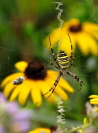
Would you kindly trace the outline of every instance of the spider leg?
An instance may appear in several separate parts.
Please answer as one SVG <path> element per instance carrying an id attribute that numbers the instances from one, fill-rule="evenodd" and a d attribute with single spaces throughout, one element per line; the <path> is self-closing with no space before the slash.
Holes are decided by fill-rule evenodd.
<path id="1" fill-rule="evenodd" d="M 68 65 L 68 69 L 70 67 L 75 63 L 73 61 L 72 63 Z"/>
<path id="2" fill-rule="evenodd" d="M 78 76 L 77 76 L 71 72 L 67 70 L 66 69 L 66 73 L 76 79 L 80 85 L 80 89 L 78 91 L 82 90 L 81 89 L 83 84 L 84 84 L 82 80 L 80 80 Z"/>
<path id="3" fill-rule="evenodd" d="M 69 60 L 72 60 L 72 63 L 68 66 L 71 67 L 74 63 L 74 59 L 73 48 L 71 39 L 69 33 L 68 36 L 70 41 L 71 47 L 71 54 Z"/>
<path id="4" fill-rule="evenodd" d="M 50 46 L 51 50 L 52 56 L 54 60 L 58 67 L 59 70 L 60 68 L 60 67 L 58 63 L 57 58 L 55 57 L 53 49 L 51 44 L 50 37 L 49 35 L 49 37 Z M 56 66 L 56 68 L 57 68 L 57 67 Z"/>
<path id="5" fill-rule="evenodd" d="M 44 94 L 45 95 L 49 93 L 51 90 L 51 94 L 46 98 L 48 99 L 52 94 L 54 92 L 57 85 L 60 79 L 60 77 L 64 74 L 61 72 L 60 71 L 53 85 L 50 89 L 49 91 Z"/>
<path id="6" fill-rule="evenodd" d="M 55 55 L 54 56 L 54 51 L 53 51 L 50 39 L 50 35 L 49 37 L 50 46 L 51 50 L 52 56 L 55 62 L 57 61 Z"/>

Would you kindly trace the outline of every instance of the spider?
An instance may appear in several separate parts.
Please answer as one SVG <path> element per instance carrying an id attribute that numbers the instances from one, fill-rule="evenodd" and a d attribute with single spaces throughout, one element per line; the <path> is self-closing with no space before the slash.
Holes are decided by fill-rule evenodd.
<path id="1" fill-rule="evenodd" d="M 75 79 L 77 80 L 80 85 L 80 89 L 78 90 L 81 90 L 83 83 L 83 81 L 79 79 L 80 78 L 73 73 L 67 70 L 67 68 L 71 67 L 74 63 L 74 59 L 73 50 L 72 42 L 70 37 L 68 33 L 69 41 L 70 39 L 71 49 L 71 54 L 69 58 L 66 52 L 62 50 L 58 51 L 57 57 L 56 55 L 55 57 L 54 53 L 53 49 L 51 45 L 50 36 L 49 37 L 49 41 L 51 50 L 52 56 L 56 64 L 55 66 L 52 62 L 49 63 L 58 69 L 59 71 L 59 73 L 53 85 L 50 89 L 49 91 L 44 94 L 45 95 L 51 91 L 51 93 L 47 98 L 47 99 L 53 94 L 55 90 L 57 85 L 58 85 L 59 79 L 60 81 L 61 76 L 65 76 L 63 75 L 67 74 L 71 76 Z"/>

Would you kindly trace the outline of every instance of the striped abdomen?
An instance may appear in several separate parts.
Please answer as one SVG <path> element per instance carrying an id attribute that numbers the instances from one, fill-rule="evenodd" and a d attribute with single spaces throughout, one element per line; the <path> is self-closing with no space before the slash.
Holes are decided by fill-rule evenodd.
<path id="1" fill-rule="evenodd" d="M 57 55 L 57 60 L 59 65 L 62 69 L 66 69 L 68 66 L 69 60 L 68 56 L 65 51 L 61 50 L 60 50 Z"/>

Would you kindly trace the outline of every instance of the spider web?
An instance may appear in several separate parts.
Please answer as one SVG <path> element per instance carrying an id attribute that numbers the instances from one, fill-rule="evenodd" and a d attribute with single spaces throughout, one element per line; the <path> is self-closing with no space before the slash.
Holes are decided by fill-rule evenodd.
<path id="1" fill-rule="evenodd" d="M 85 65 L 83 64 L 81 64 L 81 60 L 79 60 L 83 57 L 80 52 L 76 58 L 75 56 L 75 60 L 77 60 L 77 62 L 73 64 L 76 64 L 74 65 L 76 66 L 71 69 L 73 73 L 77 75 L 78 77 L 82 77 L 80 79 L 83 77 L 90 77 L 97 76 L 97 73 L 93 73 L 92 75 L 92 73 L 88 75 L 86 73 L 84 76 L 84 74 L 80 74 L 80 72 L 78 75 L 78 68 L 81 67 L 80 69 L 82 69 L 82 72 L 83 73 L 83 71 L 88 70 L 86 69 L 91 69 L 92 66 L 93 68 L 93 64 L 96 68 L 96 71 L 98 71 L 97 66 L 98 68 L 98 61 L 97 63 L 94 57 L 89 57 Z M 63 22 L 64 24 L 64 20 L 60 19 L 63 17 L 61 16 L 63 12 L 64 11 L 66 10 L 61 8 L 63 7 L 60 7 L 64 4 L 61 2 L 53 2 L 58 5 L 56 7 L 55 9 L 58 10 L 57 18 L 59 21 L 60 25 L 58 29 L 60 30 L 60 27 L 61 29 Z M 91 19 L 92 17 L 96 24 L 97 23 L 98 25 L 98 20 L 96 19 L 94 15 L 96 14 L 96 9 L 93 4 L 93 0 L 92 2 L 93 8 L 92 14 L 84 21 L 89 21 L 90 17 Z M 74 84 L 75 84 L 77 83 L 74 83 L 78 81 L 71 80 L 72 76 L 71 78 L 67 76 L 66 77 L 68 78 L 66 78 L 73 87 L 74 89 Z M 73 102 L 73 103 L 77 103 L 74 97 L 75 95 L 79 95 L 77 94 L 69 94 L 70 100 L 74 101 Z M 72 103 L 69 104 L 72 106 L 68 106 L 67 110 L 71 110 L 71 107 L 73 107 Z M 74 8 L 76 7 L 74 3 L 73 7 L 70 8 Z M 58 32 L 58 36 L 59 40 L 60 40 L 59 34 Z M 75 93 L 81 93 L 79 92 L 75 91 L 77 92 Z M 60 41 L 59 42 L 58 46 L 59 44 L 60 46 Z M 81 66 L 79 65 L 80 63 L 81 65 Z M 85 85 L 85 80 L 84 83 Z M 79 96 L 78 99 L 79 101 Z M 70 10 L 69 8 L 68 10 Z M 80 49 L 79 47 L 78 49 Z M 82 3 L 81 4 L 82 6 Z M 84 88 L 84 85 L 83 86 Z"/>
<path id="2" fill-rule="evenodd" d="M 17 61 L 25 59 L 28 60 L 30 56 L 31 57 L 33 58 L 34 55 L 33 52 L 36 53 L 37 56 L 39 56 L 38 53 L 34 52 L 34 46 L 30 45 L 27 46 L 21 43 L 23 40 L 22 36 L 19 37 L 20 43 L 18 42 L 16 38 L 17 36 L 17 27 L 21 26 L 16 21 L 19 16 L 24 14 L 24 11 L 26 7 L 26 5 L 24 5 L 24 6 L 21 10 L 20 8 L 20 12 L 15 15 L 17 16 L 14 16 L 14 20 L 12 22 L 12 17 L 6 12 L 2 10 L 1 15 L 2 15 L 1 20 L 2 28 L 0 38 L 0 59 L 1 64 L 0 65 L 0 81 L 1 81 L 8 75 L 15 72 L 14 65 L 16 62 Z M 62 0 L 62 2 L 55 1 L 51 1 L 51 2 L 47 0 L 47 2 L 43 0 L 42 1 L 42 6 L 43 8 L 47 8 L 50 4 L 52 4 L 54 8 L 48 15 L 49 17 L 52 13 L 53 15 L 56 10 L 57 12 L 56 16 L 58 23 L 58 29 L 60 29 L 65 20 L 62 19 L 62 16 L 63 12 L 68 12 L 73 9 L 75 8 L 76 10 L 77 6 L 77 2 L 74 2 L 73 6 L 72 6 L 69 8 L 64 7 L 64 1 Z M 90 76 L 92 77 L 96 74 L 86 75 L 80 75 L 78 71 L 78 67 L 80 67 L 84 68 L 81 70 L 84 71 L 92 64 L 89 64 L 93 61 L 97 67 L 98 69 L 98 64 L 96 64 L 95 60 L 92 56 L 92 58 L 89 58 L 88 62 L 86 65 L 82 64 L 82 66 L 77 65 L 80 64 L 81 64 L 80 59 L 82 56 L 81 52 L 76 58 L 75 56 L 75 60 L 78 60 L 74 67 L 70 70 L 74 73 L 79 77 L 81 77 Z M 94 22 L 98 24 L 97 15 L 97 13 L 96 13 L 98 9 L 95 7 L 93 3 L 94 1 L 92 0 L 93 10 L 89 17 L 85 19 L 85 21 L 89 21 L 92 18 Z M 43 57 L 46 56 L 46 57 L 49 56 L 45 59 L 47 60 L 47 59 L 51 62 L 52 59 L 51 54 L 47 53 L 47 50 L 43 49 L 42 53 L 41 51 Z M 7 0 L 2 0 L 0 3 L 1 6 L 5 5 L 10 4 L 11 1 Z M 73 79 L 74 80 L 70 80 L 70 78 L 68 75 L 66 78 L 74 88 L 74 85 L 77 81 Z M 10 36 L 10 32 L 12 29 L 11 24 L 14 23 L 12 24 L 17 26 L 15 28 L 14 26 L 13 36 L 13 40 Z M 47 20 L 42 20 L 38 25 L 39 27 L 43 24 L 47 22 Z M 42 30 L 38 31 L 38 34 L 42 33 L 44 30 L 45 29 L 40 29 Z M 48 64 L 46 68 L 46 69 L 50 69 L 51 67 L 52 66 Z M 44 39 L 43 35 L 41 35 L 40 39 L 44 40 Z M 59 42 L 55 47 L 59 47 L 57 46 L 60 45 L 60 40 Z M 29 42 L 28 40 L 25 41 L 30 44 L 33 42 Z M 10 24 L 6 25 L 6 20 Z M 82 6 L 84 5 L 81 1 L 80 4 Z M 76 94 L 71 94 L 70 97 L 74 97 L 72 96 Z M 38 45 L 36 41 L 34 45 Z M 52 29 L 52 26 L 50 26 L 50 29 Z M 58 34 L 59 41 L 60 39 L 59 37 L 59 33 Z M 42 59 L 41 61 L 44 62 L 43 58 Z M 37 47 L 36 50 L 37 52 Z M 30 6 L 32 6 L 31 4 Z M 4 27 L 6 26 L 6 28 Z M 4 30 L 6 29 L 6 31 Z M 78 49 L 80 49 L 79 47 Z M 3 39 L 4 38 L 6 39 Z"/>

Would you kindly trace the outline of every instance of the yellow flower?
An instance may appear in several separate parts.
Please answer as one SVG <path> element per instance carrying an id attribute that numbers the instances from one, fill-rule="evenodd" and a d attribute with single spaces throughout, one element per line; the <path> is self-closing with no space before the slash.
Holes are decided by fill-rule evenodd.
<path id="1" fill-rule="evenodd" d="M 98 95 L 92 95 L 88 97 L 91 98 L 90 101 L 91 104 L 98 105 Z"/>
<path id="2" fill-rule="evenodd" d="M 51 133 L 51 130 L 47 128 L 37 128 L 34 130 L 27 133 Z"/>
<path id="3" fill-rule="evenodd" d="M 68 35 L 69 33 L 72 43 L 74 51 L 76 47 L 76 43 L 78 45 L 81 51 L 84 55 L 88 55 L 90 53 L 93 55 L 98 55 L 98 46 L 95 40 L 96 39 L 98 39 L 98 25 L 90 22 L 86 22 L 80 23 L 81 22 L 77 19 L 72 19 L 69 21 L 64 23 L 61 29 L 55 28 L 57 29 L 55 29 L 49 34 L 51 35 L 47 36 L 44 42 L 44 44 L 46 44 L 49 48 L 49 36 L 50 36 L 51 41 L 52 45 L 53 46 L 60 41 L 59 49 L 62 50 L 66 51 L 68 54 L 69 56 L 70 54 L 70 41 L 68 37 Z"/>
<path id="4" fill-rule="evenodd" d="M 37 61 L 34 61 L 30 63 L 28 63 L 24 61 L 20 61 L 15 64 L 15 67 L 22 72 L 15 73 L 9 76 L 4 79 L 1 85 L 1 87 L 4 87 L 4 95 L 8 98 L 9 96 L 9 100 L 12 101 L 16 98 L 18 97 L 18 100 L 20 104 L 24 105 L 29 97 L 29 95 L 34 103 L 38 103 L 37 106 L 40 106 L 42 102 L 41 92 L 43 94 L 44 94 L 49 91 L 49 90 L 52 86 L 58 74 L 59 73 L 51 70 L 46 70 L 44 66 L 41 62 Z M 66 93 L 63 89 L 70 92 L 74 92 L 73 88 L 69 85 L 67 81 L 66 81 L 62 78 L 61 78 L 59 83 L 55 90 L 55 93 L 60 96 L 63 100 L 67 100 L 68 99 L 68 95 Z M 22 84 L 18 85 L 14 85 L 12 84 L 13 80 L 17 79 L 20 75 L 21 76 L 25 77 L 24 82 Z M 55 94 L 52 94 L 47 100 L 48 95 L 50 95 L 51 92 L 48 93 L 48 94 L 44 95 L 44 96 L 48 102 L 53 102 Z"/>

